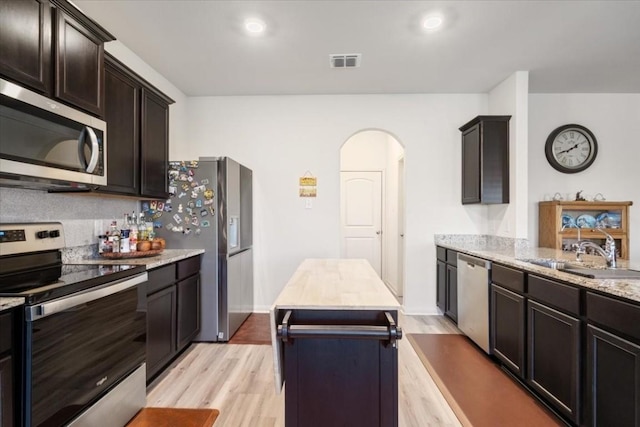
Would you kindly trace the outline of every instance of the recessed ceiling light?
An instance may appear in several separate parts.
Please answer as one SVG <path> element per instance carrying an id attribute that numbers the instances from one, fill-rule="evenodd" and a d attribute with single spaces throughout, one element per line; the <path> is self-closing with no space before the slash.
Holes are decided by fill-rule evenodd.
<path id="1" fill-rule="evenodd" d="M 244 25 L 247 32 L 254 35 L 258 35 L 263 33 L 266 29 L 266 24 L 262 21 L 258 19 L 254 18 L 249 19 L 245 20 Z"/>
<path id="2" fill-rule="evenodd" d="M 443 18 L 439 15 L 429 15 L 423 20 L 422 24 L 424 29 L 431 31 L 440 28 L 443 23 Z"/>

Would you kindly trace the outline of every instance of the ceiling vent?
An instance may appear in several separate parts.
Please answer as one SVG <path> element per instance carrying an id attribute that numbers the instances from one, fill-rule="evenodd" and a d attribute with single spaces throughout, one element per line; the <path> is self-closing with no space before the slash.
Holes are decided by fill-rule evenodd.
<path id="1" fill-rule="evenodd" d="M 353 68 L 360 67 L 361 61 L 361 54 L 330 54 L 330 68 Z"/>

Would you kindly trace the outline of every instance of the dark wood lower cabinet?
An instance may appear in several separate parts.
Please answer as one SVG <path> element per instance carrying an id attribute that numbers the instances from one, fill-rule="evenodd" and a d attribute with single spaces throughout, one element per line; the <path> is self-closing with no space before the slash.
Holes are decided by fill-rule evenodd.
<path id="1" fill-rule="evenodd" d="M 177 350 L 180 351 L 188 345 L 198 333 L 200 329 L 200 276 L 197 275 L 177 283 Z"/>
<path id="2" fill-rule="evenodd" d="M 445 262 L 438 260 L 437 263 L 437 297 L 436 301 L 437 307 L 441 309 L 444 313 L 446 305 L 446 282 L 447 266 Z"/>
<path id="3" fill-rule="evenodd" d="M 13 398 L 12 365 L 12 359 L 10 355 L 4 357 L 0 357 L 0 426 L 13 426 Z"/>
<path id="4" fill-rule="evenodd" d="M 0 314 L 0 427 L 13 426 L 16 419 L 14 412 L 14 394 L 12 352 L 13 326 L 12 314 L 8 311 Z"/>
<path id="5" fill-rule="evenodd" d="M 176 350 L 176 288 L 174 284 L 166 288 L 148 296 L 147 303 L 147 381 L 151 378 L 163 368 L 166 363 L 170 361 L 175 354 Z"/>
<path id="6" fill-rule="evenodd" d="M 437 280 L 436 303 L 437 307 L 444 312 L 445 315 L 457 323 L 458 307 L 457 294 L 457 252 L 455 251 L 437 246 Z"/>
<path id="7" fill-rule="evenodd" d="M 446 298 L 446 305 L 445 314 L 457 323 L 458 307 L 457 277 L 457 268 L 451 265 L 447 265 L 447 275 Z"/>
<path id="8" fill-rule="evenodd" d="M 598 427 L 638 427 L 640 423 L 640 346 L 592 325 L 587 325 L 587 384 L 592 385 L 587 388 L 588 410 L 587 421 L 589 426 Z"/>
<path id="9" fill-rule="evenodd" d="M 528 361 L 528 367 L 526 375 L 527 383 L 548 401 L 555 408 L 575 424 L 580 423 L 580 321 L 573 317 L 529 299 L 527 303 L 528 321 L 527 335 Z"/>
<path id="10" fill-rule="evenodd" d="M 491 284 L 491 313 L 490 317 L 491 339 L 491 348 L 493 355 L 501 361 L 513 372 L 519 377 L 524 378 L 525 366 L 525 301 L 524 297 L 494 284 Z"/>
<path id="11" fill-rule="evenodd" d="M 186 348 L 200 331 L 200 268 L 201 256 L 195 256 L 150 270 L 147 290 L 147 383 L 163 369 L 182 351 Z"/>

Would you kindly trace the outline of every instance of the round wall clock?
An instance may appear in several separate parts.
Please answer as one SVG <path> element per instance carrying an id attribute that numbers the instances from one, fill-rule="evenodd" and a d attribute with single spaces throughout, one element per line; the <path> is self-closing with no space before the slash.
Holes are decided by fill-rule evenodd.
<path id="1" fill-rule="evenodd" d="M 548 136 L 545 146 L 545 151 L 546 157 L 551 166 L 557 170 L 564 173 L 576 173 L 587 169 L 594 161 L 596 157 L 598 149 L 596 139 L 592 132 L 583 126 L 575 124 L 569 124 L 557 128 Z"/>

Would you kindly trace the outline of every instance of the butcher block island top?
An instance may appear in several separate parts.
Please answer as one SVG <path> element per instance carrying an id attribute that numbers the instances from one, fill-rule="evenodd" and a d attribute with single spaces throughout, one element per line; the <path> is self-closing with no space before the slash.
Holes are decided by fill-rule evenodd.
<path id="1" fill-rule="evenodd" d="M 283 368 L 282 346 L 278 334 L 278 317 L 283 310 L 357 311 L 366 311 L 371 310 L 397 312 L 401 306 L 367 261 L 363 259 L 306 259 L 300 265 L 278 296 L 270 311 L 272 347 L 274 352 L 274 362 L 276 389 L 280 393 L 284 381 Z"/>
<path id="2" fill-rule="evenodd" d="M 373 309 L 386 310 L 399 310 L 400 305 L 367 261 L 363 259 L 305 259 L 285 286 L 273 305 L 272 310 L 277 309 L 311 309 L 334 310 L 368 310 Z"/>

